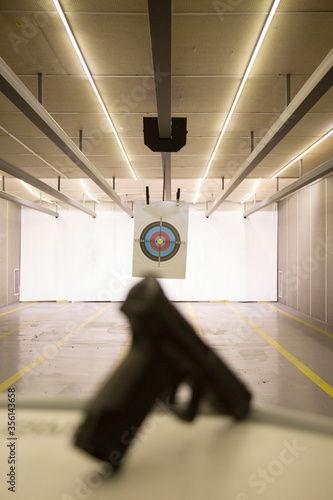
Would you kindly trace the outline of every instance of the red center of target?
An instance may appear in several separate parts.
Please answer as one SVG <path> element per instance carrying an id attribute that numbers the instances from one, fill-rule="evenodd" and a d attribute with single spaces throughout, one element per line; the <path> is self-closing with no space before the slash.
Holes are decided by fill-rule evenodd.
<path id="1" fill-rule="evenodd" d="M 171 243 L 170 238 L 165 232 L 161 231 L 156 235 L 156 233 L 151 237 L 150 242 L 151 247 L 156 251 L 159 252 L 167 250 Z M 158 238 L 162 238 L 165 240 L 164 241 L 163 245 L 158 245 L 155 243 Z"/>

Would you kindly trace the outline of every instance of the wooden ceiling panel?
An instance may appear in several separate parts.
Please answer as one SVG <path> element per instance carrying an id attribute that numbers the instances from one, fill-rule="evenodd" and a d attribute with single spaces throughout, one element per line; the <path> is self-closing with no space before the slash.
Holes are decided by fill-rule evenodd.
<path id="1" fill-rule="evenodd" d="M 333 45 L 333 13 L 331 4 L 331 12 L 319 13 L 311 12 L 311 14 L 299 12 L 291 14 L 287 13 L 285 14 L 281 13 L 275 16 L 271 26 L 266 35 L 265 42 L 253 67 L 252 74 L 278 74 L 311 75 L 331 49 Z M 289 2 L 281 2 L 281 9 L 283 5 Z"/>
<path id="2" fill-rule="evenodd" d="M 143 138 L 143 116 L 148 116 L 150 113 L 126 113 L 122 114 L 118 113 L 112 113 L 112 119 L 114 124 L 121 138 L 124 139 L 127 137 L 136 137 Z M 150 116 L 156 116 L 154 112 Z"/>
<path id="3" fill-rule="evenodd" d="M 205 16 L 190 15 L 182 16 L 174 16 L 173 22 L 172 74 L 177 75 L 233 75 L 237 76 L 243 74 L 248 60 L 258 37 L 258 33 L 262 27 L 265 20 L 265 13 L 259 13 L 255 15 L 246 14 L 238 16 L 222 16 L 217 15 Z"/>
<path id="4" fill-rule="evenodd" d="M 100 107 L 88 81 L 86 77 L 50 76 L 44 76 L 43 81 L 43 104 L 46 110 L 50 113 L 73 113 L 88 112 L 95 113 L 100 112 Z M 22 82 L 26 85 L 29 90 L 36 88 L 37 76 L 34 79 L 30 77 L 21 77 Z M 37 91 L 32 92 L 36 98 Z"/>
<path id="5" fill-rule="evenodd" d="M 80 12 L 84 14 L 87 12 L 111 13 L 147 13 L 147 0 L 126 0 L 126 3 L 122 0 L 112 0 L 112 2 L 109 0 L 62 0 L 62 4 L 65 12 Z"/>
<path id="6" fill-rule="evenodd" d="M 103 98 L 104 102 L 108 109 L 111 115 L 115 113 L 156 113 L 156 107 L 155 92 L 153 84 L 153 79 L 150 77 L 144 80 L 140 77 L 134 77 L 115 78 L 111 79 L 106 77 L 99 77 L 96 81 L 97 87 Z"/>
<path id="7" fill-rule="evenodd" d="M 18 11 L 5 10 L 1 1 L 0 14 L 1 31 L 0 46 L 0 55 L 17 75 L 35 75 L 39 72 L 46 74 L 85 74 L 72 47 L 68 42 L 68 36 L 53 6 L 53 11 L 42 10 L 40 2 L 30 1 L 30 5 L 27 10 Z M 38 6 L 38 13 L 34 12 L 33 6 Z M 12 6 L 20 2 L 11 2 Z M 53 2 L 48 2 L 48 5 L 53 5 Z"/>
<path id="8" fill-rule="evenodd" d="M 226 118 L 227 114 L 225 113 L 190 113 L 182 114 L 182 116 L 186 116 L 187 120 L 187 138 L 204 137 L 211 137 L 216 139 L 218 134 L 219 133 Z M 177 114 L 173 114 L 173 116 L 178 116 Z"/>
<path id="9" fill-rule="evenodd" d="M 278 10 L 280 12 L 310 12 L 308 13 L 317 12 L 332 12 L 332 4 L 331 0 L 307 0 L 305 3 L 304 0 L 282 0 L 282 1 Z"/>
<path id="10" fill-rule="evenodd" d="M 245 2 L 237 0 L 223 1 L 218 1 L 196 0 L 194 3 L 193 0 L 183 0 L 180 2 L 175 2 L 173 8 L 175 13 L 179 13 L 183 14 L 190 13 L 203 14 L 207 13 L 215 15 L 227 15 L 245 12 L 258 12 L 256 11 L 268 12 L 271 5 L 271 0 L 251 0 L 251 2 Z"/>
<path id="11" fill-rule="evenodd" d="M 229 111 L 234 97 L 241 80 L 239 77 L 224 77 L 214 78 L 204 77 L 192 78 L 178 78 L 172 80 L 172 113 L 181 113 L 186 115 L 186 111 L 200 113 L 225 113 Z"/>
<path id="12" fill-rule="evenodd" d="M 69 23 L 76 36 L 79 47 L 85 55 L 85 59 L 93 75 L 146 75 L 148 67 L 152 72 L 152 62 L 150 44 L 148 15 L 140 16 L 130 14 L 116 15 L 109 13 L 102 15 L 96 15 L 92 13 L 88 15 L 82 15 L 74 13 L 68 13 L 68 19 Z"/>

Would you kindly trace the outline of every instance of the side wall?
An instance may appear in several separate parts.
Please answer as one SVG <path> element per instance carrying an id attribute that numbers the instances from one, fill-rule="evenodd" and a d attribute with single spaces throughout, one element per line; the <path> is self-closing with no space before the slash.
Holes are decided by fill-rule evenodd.
<path id="1" fill-rule="evenodd" d="M 128 289 L 138 280 L 132 277 L 132 264 L 134 220 L 112 204 L 96 206 L 98 216 L 94 219 L 74 209 L 62 209 L 58 219 L 27 209 L 22 209 L 22 251 L 21 300 L 117 301 L 125 299 Z M 226 204 L 223 210 L 216 211 L 208 220 L 205 216 L 205 207 L 196 205 L 190 208 L 186 280 L 162 279 L 162 285 L 170 300 L 239 300 L 243 301 L 276 300 L 277 244 L 277 210 L 262 211 L 244 220 L 240 204 Z"/>
<path id="2" fill-rule="evenodd" d="M 333 324 L 333 176 L 318 181 L 280 202 L 278 212 L 278 300 L 284 304 L 318 319 Z"/>
<path id="3" fill-rule="evenodd" d="M 21 210 L 20 206 L 2 199 L 0 199 L 0 307 L 15 303 L 19 301 L 20 268 L 20 246 L 21 224 Z"/>

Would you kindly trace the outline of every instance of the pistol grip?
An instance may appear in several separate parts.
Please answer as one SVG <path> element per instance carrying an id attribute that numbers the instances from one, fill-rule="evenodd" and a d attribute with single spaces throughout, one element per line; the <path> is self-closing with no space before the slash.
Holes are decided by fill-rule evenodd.
<path id="1" fill-rule="evenodd" d="M 134 438 L 142 422 L 153 406 L 165 378 L 165 374 L 161 372 L 161 362 L 157 363 L 156 357 L 147 343 L 141 342 L 139 347 L 134 342 L 127 356 L 104 385 L 90 404 L 86 411 L 86 417 L 76 433 L 74 443 L 78 446 L 99 459 L 109 462 L 114 468 L 118 468 L 122 463 L 124 454 Z"/>

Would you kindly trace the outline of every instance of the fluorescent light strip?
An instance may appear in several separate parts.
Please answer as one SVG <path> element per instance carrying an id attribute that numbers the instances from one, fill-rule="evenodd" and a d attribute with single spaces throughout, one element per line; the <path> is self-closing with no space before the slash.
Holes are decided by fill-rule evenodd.
<path id="1" fill-rule="evenodd" d="M 83 180 L 84 179 L 80 179 L 82 185 L 86 194 L 93 200 L 98 203 L 101 203 L 89 193 Z"/>
<path id="2" fill-rule="evenodd" d="M 244 203 L 255 194 L 258 187 L 261 181 L 261 179 L 258 179 L 258 180 L 255 185 L 254 189 L 252 191 L 241 203 Z"/>
<path id="3" fill-rule="evenodd" d="M 135 180 L 137 180 L 137 177 L 132 167 L 125 151 L 119 137 L 115 127 L 113 123 L 105 105 L 101 97 L 90 72 L 77 43 L 58 0 L 53 0 L 54 5 L 64 26 L 72 44 L 75 51 L 80 61 L 82 67 L 87 77 L 96 96 L 106 118 L 112 130 L 117 141 L 118 145 L 129 168 Z"/>
<path id="4" fill-rule="evenodd" d="M 231 107 L 228 114 L 213 151 L 207 166 L 206 170 L 202 179 L 203 180 L 206 178 L 210 168 L 220 144 L 231 118 L 237 103 L 239 99 L 251 70 L 259 51 L 274 15 L 281 0 L 274 0 L 268 16 L 265 23 L 249 62 Z M 198 191 L 196 198 L 197 200 L 199 193 Z"/>
<path id="5" fill-rule="evenodd" d="M 302 158 L 313 149 L 317 146 L 323 141 L 327 138 L 333 133 L 333 129 L 332 129 L 328 132 L 317 141 L 314 143 L 308 148 L 303 152 L 295 158 L 280 170 L 273 176 L 272 176 L 270 180 L 273 180 L 288 168 L 298 160 Z"/>
<path id="6" fill-rule="evenodd" d="M 38 198 L 39 198 L 44 201 L 50 204 L 54 204 L 54 202 L 45 198 L 41 195 L 40 195 L 33 190 L 26 182 L 20 179 L 20 181 L 25 187 L 28 191 Z"/>
<path id="7" fill-rule="evenodd" d="M 193 202 L 195 204 L 197 203 L 199 194 L 200 192 L 202 181 L 204 179 L 200 179 L 199 182 L 199 184 L 197 190 L 196 195 Z"/>

